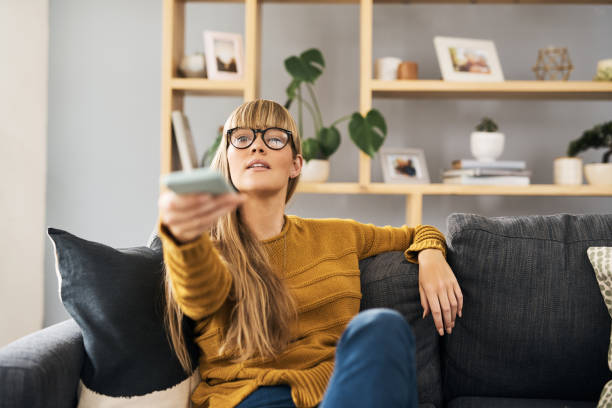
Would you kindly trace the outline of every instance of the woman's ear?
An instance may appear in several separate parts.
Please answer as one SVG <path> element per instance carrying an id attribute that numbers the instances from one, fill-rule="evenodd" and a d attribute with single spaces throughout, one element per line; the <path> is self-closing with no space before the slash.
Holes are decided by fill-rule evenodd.
<path id="1" fill-rule="evenodd" d="M 290 171 L 290 178 L 294 178 L 300 175 L 302 166 L 303 164 L 303 158 L 301 154 L 297 154 L 292 163 L 292 167 Z"/>

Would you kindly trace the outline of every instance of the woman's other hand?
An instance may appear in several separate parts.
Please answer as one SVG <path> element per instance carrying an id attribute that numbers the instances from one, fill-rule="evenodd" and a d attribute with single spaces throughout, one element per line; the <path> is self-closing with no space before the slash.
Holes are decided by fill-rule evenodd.
<path id="1" fill-rule="evenodd" d="M 449 335 L 455 325 L 456 316 L 462 317 L 463 299 L 462 293 L 455 276 L 443 255 L 442 251 L 435 249 L 427 249 L 419 252 L 418 258 L 419 264 L 419 285 L 420 299 L 424 310 L 423 319 L 430 312 L 432 313 L 435 325 L 440 335 L 444 335 L 444 328 Z"/>
<path id="2" fill-rule="evenodd" d="M 177 194 L 169 189 L 159 195 L 158 205 L 159 215 L 162 223 L 168 228 L 174 238 L 180 244 L 188 243 L 195 240 L 201 236 L 204 232 L 208 232 L 220 217 L 233 210 L 244 201 L 244 196 L 237 193 L 228 193 L 214 196 L 208 193 L 188 194 Z"/>

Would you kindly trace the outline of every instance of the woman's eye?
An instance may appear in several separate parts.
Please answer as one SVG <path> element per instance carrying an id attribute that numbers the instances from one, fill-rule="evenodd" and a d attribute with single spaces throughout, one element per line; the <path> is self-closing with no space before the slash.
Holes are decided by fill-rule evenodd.
<path id="1" fill-rule="evenodd" d="M 239 136 L 236 140 L 238 141 L 236 142 L 243 143 L 248 141 L 248 138 L 245 136 Z"/>

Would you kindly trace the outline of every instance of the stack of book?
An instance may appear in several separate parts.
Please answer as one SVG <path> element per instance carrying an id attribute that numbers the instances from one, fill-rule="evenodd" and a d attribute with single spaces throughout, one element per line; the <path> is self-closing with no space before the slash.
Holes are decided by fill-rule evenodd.
<path id="1" fill-rule="evenodd" d="M 501 161 L 483 162 L 475 160 L 461 159 L 452 162 L 452 169 L 444 170 L 442 174 L 443 182 L 445 184 L 484 185 L 529 185 L 531 172 L 526 169 L 526 165 L 524 161 Z"/>

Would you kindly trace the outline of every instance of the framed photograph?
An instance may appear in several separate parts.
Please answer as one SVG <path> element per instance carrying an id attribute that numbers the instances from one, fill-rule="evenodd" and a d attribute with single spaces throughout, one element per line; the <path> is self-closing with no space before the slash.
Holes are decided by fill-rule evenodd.
<path id="1" fill-rule="evenodd" d="M 442 76 L 445 81 L 468 82 L 476 81 L 487 82 L 493 82 L 504 81 L 503 73 L 493 41 L 473 39 L 446 37 L 435 36 L 434 43 Z"/>
<path id="2" fill-rule="evenodd" d="M 422 149 L 406 148 L 398 148 L 396 149 L 381 149 L 380 153 L 383 175 L 385 183 L 403 183 L 426 184 L 430 182 L 429 176 L 425 159 L 424 151 Z"/>
<path id="3" fill-rule="evenodd" d="M 230 33 L 206 30 L 203 32 L 206 63 L 208 79 L 217 80 L 238 80 L 243 78 L 243 57 L 242 34 Z"/>

